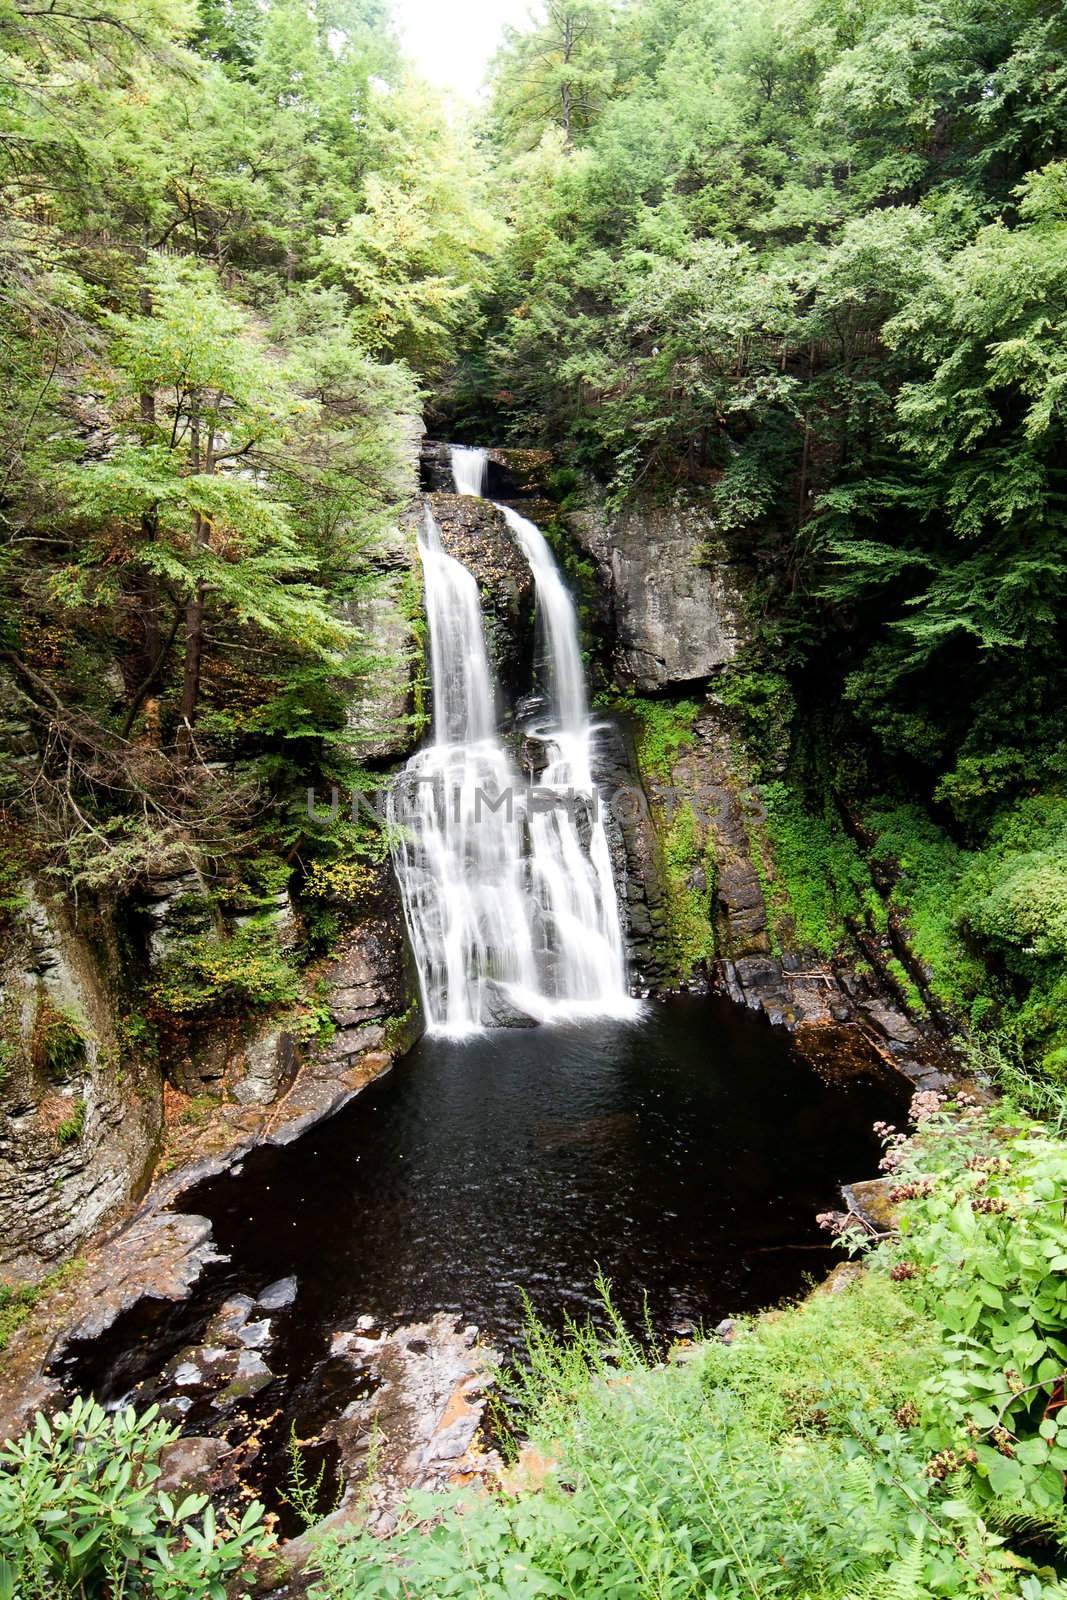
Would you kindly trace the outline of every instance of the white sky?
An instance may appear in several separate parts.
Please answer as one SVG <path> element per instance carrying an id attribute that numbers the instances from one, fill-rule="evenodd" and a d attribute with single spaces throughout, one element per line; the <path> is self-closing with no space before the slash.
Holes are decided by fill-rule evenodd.
<path id="1" fill-rule="evenodd" d="M 422 75 L 437 86 L 454 91 L 469 100 L 475 100 L 488 63 L 499 44 L 505 24 L 523 24 L 535 0 L 391 0 L 405 53 L 411 58 Z"/>

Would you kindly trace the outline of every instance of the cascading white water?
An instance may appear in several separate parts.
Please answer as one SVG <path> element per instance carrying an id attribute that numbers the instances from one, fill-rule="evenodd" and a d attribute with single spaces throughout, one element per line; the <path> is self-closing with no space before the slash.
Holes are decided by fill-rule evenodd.
<path id="1" fill-rule="evenodd" d="M 531 805 L 529 851 L 531 886 L 537 908 L 557 952 L 559 979 L 570 998 L 617 1013 L 620 1005 L 627 1010 L 625 957 L 610 853 L 591 770 L 591 730 L 575 610 L 545 538 L 536 525 L 504 505 L 499 507 L 531 568 L 546 648 L 549 695 L 548 715 L 542 725 L 530 730 L 542 743 L 548 761 L 538 780 L 538 789 L 558 797 L 555 806 Z"/>
<path id="2" fill-rule="evenodd" d="M 469 447 L 452 446 L 451 451 L 451 463 L 456 493 L 480 497 L 484 495 L 489 453 L 485 449 Z"/>
<path id="3" fill-rule="evenodd" d="M 532 569 L 547 647 L 551 707 L 545 724 L 533 731 L 548 760 L 535 788 L 523 782 L 495 732 L 493 691 L 476 583 L 470 572 L 443 550 L 437 525 L 427 509 L 419 545 L 425 581 L 433 687 L 433 743 L 413 756 L 390 798 L 394 857 L 430 1030 L 459 1036 L 522 1015 L 541 1021 L 593 1015 L 627 1016 L 639 1009 L 627 994 L 624 954 L 610 856 L 590 769 L 590 730 L 574 609 L 545 540 L 534 524 L 500 507 Z M 486 451 L 455 448 L 453 473 L 459 492 L 481 496 L 485 481 Z"/>

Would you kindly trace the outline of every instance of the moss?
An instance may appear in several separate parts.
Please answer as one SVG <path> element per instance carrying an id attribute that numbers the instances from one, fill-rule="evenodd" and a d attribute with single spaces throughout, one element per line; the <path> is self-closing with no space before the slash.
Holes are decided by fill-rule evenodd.
<path id="1" fill-rule="evenodd" d="M 990 974 L 961 933 L 961 879 L 967 856 L 923 811 L 909 805 L 870 810 L 863 819 L 873 836 L 871 859 L 892 872 L 894 879 L 890 900 L 902 915 L 908 941 L 935 995 L 947 1009 L 965 1017 L 977 997 L 990 988 Z"/>
<path id="2" fill-rule="evenodd" d="M 17 1047 L 11 1040 L 0 1038 L 0 1090 L 2 1090 L 17 1060 L 18 1054 Z"/>
<path id="3" fill-rule="evenodd" d="M 919 987 L 898 957 L 890 957 L 885 964 L 885 971 L 908 1010 L 917 1015 L 924 1015 L 928 1009 Z"/>
<path id="4" fill-rule="evenodd" d="M 763 785 L 758 792 L 765 808 L 764 828 L 772 850 L 775 874 L 763 884 L 779 937 L 790 934 L 789 941 L 828 959 L 850 944 L 850 926 L 865 926 L 873 932 L 884 931 L 885 917 L 868 867 L 857 846 L 837 819 L 809 811 L 798 794 L 782 782 Z M 758 859 L 758 847 L 752 853 Z"/>
<path id="5" fill-rule="evenodd" d="M 598 697 L 597 704 L 603 708 L 633 719 L 635 723 L 637 753 L 642 776 L 655 782 L 669 783 L 674 762 L 681 753 L 692 745 L 694 724 L 701 708 L 696 702 L 685 700 L 676 702 L 645 699 L 632 693 L 614 690 L 609 694 Z"/>
<path id="6" fill-rule="evenodd" d="M 667 891 L 667 928 L 673 977 L 679 982 L 687 982 L 701 967 L 714 960 L 716 949 L 711 912 L 714 898 L 715 862 L 710 840 L 702 838 L 692 805 L 685 801 L 662 830 L 664 872 Z"/>
<path id="7" fill-rule="evenodd" d="M 42 999 L 37 1010 L 31 1049 L 35 1066 L 57 1082 L 67 1082 L 84 1061 L 88 1042 L 88 1037 L 80 1021 L 68 1011 L 54 1006 L 48 999 Z"/>
<path id="8" fill-rule="evenodd" d="M 14 1286 L 0 1283 L 0 1353 L 5 1350 L 15 1332 L 26 1323 L 35 1307 L 44 1296 L 72 1278 L 85 1265 L 79 1257 L 65 1263 L 35 1285 Z"/>
<path id="9" fill-rule="evenodd" d="M 84 1132 L 87 1110 L 87 1103 L 83 1097 L 75 1101 L 69 1116 L 56 1127 L 55 1134 L 58 1143 L 63 1147 L 80 1141 Z"/>
<path id="10" fill-rule="evenodd" d="M 246 1011 L 263 1011 L 296 1002 L 300 994 L 299 974 L 281 952 L 272 929 L 254 923 L 225 939 L 207 935 L 183 939 L 169 954 L 149 992 L 155 1008 L 172 1016 L 195 1018 Z"/>
<path id="11" fill-rule="evenodd" d="M 191 1098 L 181 1111 L 179 1120 L 183 1125 L 192 1126 L 199 1126 L 207 1120 L 221 1103 L 220 1097 L 206 1093 Z"/>

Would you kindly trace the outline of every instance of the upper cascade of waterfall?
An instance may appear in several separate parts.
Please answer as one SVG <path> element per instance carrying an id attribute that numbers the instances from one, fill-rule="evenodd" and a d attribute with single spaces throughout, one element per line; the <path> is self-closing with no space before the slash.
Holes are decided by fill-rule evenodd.
<path id="1" fill-rule="evenodd" d="M 488 451 L 484 448 L 453 446 L 451 450 L 451 461 L 453 476 L 457 493 L 479 497 L 484 497 L 488 465 Z"/>
<path id="2" fill-rule="evenodd" d="M 491 739 L 494 731 L 494 698 L 483 629 L 477 582 L 470 571 L 443 550 L 439 529 L 430 511 L 426 507 L 419 539 L 419 550 L 425 577 L 425 599 L 429 625 L 434 741 L 439 746 Z"/>
<path id="3" fill-rule="evenodd" d="M 460 1036 L 505 1022 L 632 1016 L 641 1008 L 628 995 L 623 940 L 610 854 L 591 771 L 591 733 L 575 611 L 547 542 L 536 526 L 507 507 L 499 507 L 533 574 L 546 651 L 549 700 L 544 722 L 535 731 L 547 762 L 535 786 L 521 777 L 494 724 L 494 693 L 476 581 L 445 549 L 429 506 L 418 541 L 425 583 L 433 694 L 433 741 L 413 756 L 390 798 L 394 859 L 430 1030 Z M 481 496 L 486 479 L 487 451 L 454 447 L 451 458 L 457 492 Z"/>
<path id="4" fill-rule="evenodd" d="M 538 609 L 546 637 L 551 726 L 566 736 L 588 735 L 588 707 L 575 608 L 545 537 L 537 526 L 506 505 L 500 508 L 533 573 Z"/>

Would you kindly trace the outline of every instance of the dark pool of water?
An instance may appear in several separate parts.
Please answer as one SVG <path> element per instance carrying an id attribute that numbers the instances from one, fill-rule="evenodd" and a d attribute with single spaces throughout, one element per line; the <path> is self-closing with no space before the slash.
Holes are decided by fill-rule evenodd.
<path id="1" fill-rule="evenodd" d="M 385 1328 L 454 1310 L 505 1347 L 519 1336 L 524 1291 L 549 1324 L 597 1310 L 597 1269 L 611 1279 L 616 1307 L 636 1329 L 647 1313 L 658 1334 L 774 1303 L 833 1262 L 814 1214 L 836 1203 L 838 1183 L 874 1173 L 879 1155 L 871 1122 L 900 1115 L 899 1091 L 873 1074 L 827 1083 L 797 1055 L 788 1037 L 725 1001 L 691 997 L 654 1005 L 640 1022 L 510 1030 L 463 1043 L 424 1039 L 401 1063 L 336 1116 L 287 1147 L 254 1151 L 239 1172 L 208 1181 L 183 1198 L 182 1209 L 210 1216 L 225 1264 L 211 1269 L 187 1306 L 131 1313 L 99 1344 L 78 1353 L 71 1379 L 115 1400 L 139 1378 L 150 1395 L 152 1366 L 192 1339 L 224 1298 L 294 1273 L 300 1291 L 278 1334 L 285 1370 L 258 1403 L 312 1422 L 328 1405 L 328 1335 L 365 1314 Z"/>

